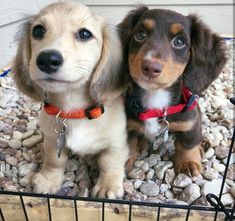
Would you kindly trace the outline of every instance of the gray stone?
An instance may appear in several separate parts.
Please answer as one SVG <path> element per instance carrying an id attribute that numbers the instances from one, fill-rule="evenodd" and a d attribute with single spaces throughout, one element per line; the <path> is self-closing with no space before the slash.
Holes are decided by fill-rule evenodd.
<path id="1" fill-rule="evenodd" d="M 186 188 L 185 186 L 185 188 L 181 193 L 179 197 L 179 201 L 180 200 L 187 202 L 189 204 L 190 204 L 201 196 L 200 189 L 200 187 L 194 183 L 189 184 Z"/>
<path id="2" fill-rule="evenodd" d="M 1 152 L 0 153 L 0 161 L 5 161 L 6 158 L 6 154 Z"/>
<path id="3" fill-rule="evenodd" d="M 134 167 L 141 168 L 141 167 L 145 162 L 142 160 L 138 160 L 134 163 Z"/>
<path id="4" fill-rule="evenodd" d="M 4 149 L 8 147 L 8 142 L 4 140 L 0 140 L 0 148 Z"/>
<path id="5" fill-rule="evenodd" d="M 161 184 L 159 190 L 160 188 L 160 193 L 164 193 L 171 187 L 167 184 L 163 184 L 165 183 Z"/>
<path id="6" fill-rule="evenodd" d="M 128 176 L 133 179 L 137 179 L 144 180 L 145 178 L 145 173 L 139 168 L 133 168 L 130 172 L 129 170 Z"/>
<path id="7" fill-rule="evenodd" d="M 173 188 L 171 189 L 173 193 L 177 195 L 179 194 L 184 190 L 181 188 L 175 187 L 171 187 Z"/>
<path id="8" fill-rule="evenodd" d="M 19 166 L 18 170 L 19 172 L 19 176 L 23 177 L 27 175 L 29 173 L 33 171 L 37 168 L 38 164 L 34 163 L 29 163 L 25 164 L 21 164 L 23 165 Z"/>
<path id="9" fill-rule="evenodd" d="M 62 186 L 62 188 L 74 187 L 72 186 L 74 186 L 74 182 L 72 181 L 65 181 Z"/>
<path id="10" fill-rule="evenodd" d="M 34 135 L 29 138 L 24 140 L 22 143 L 24 147 L 32 147 L 39 143 L 43 140 L 43 136 L 41 135 Z"/>
<path id="11" fill-rule="evenodd" d="M 136 180 L 134 183 L 134 189 L 139 189 L 139 188 L 142 184 L 144 181 L 140 180 Z"/>
<path id="12" fill-rule="evenodd" d="M 173 199 L 174 198 L 174 194 L 169 190 L 168 189 L 165 193 L 165 197 L 168 199 Z"/>
<path id="13" fill-rule="evenodd" d="M 183 188 L 187 186 L 192 183 L 192 180 L 186 175 L 182 173 L 181 173 L 177 175 L 173 182 L 173 185 L 176 187 Z"/>
<path id="14" fill-rule="evenodd" d="M 30 157 L 26 152 L 22 152 L 22 156 L 26 161 L 30 161 Z"/>
<path id="15" fill-rule="evenodd" d="M 146 180 L 151 180 L 153 178 L 154 174 L 154 170 L 153 169 L 149 169 L 149 170 L 146 175 Z"/>
<path id="16" fill-rule="evenodd" d="M 11 156 L 7 156 L 6 158 L 6 162 L 9 164 L 14 166 L 17 165 L 18 161 L 15 157 Z"/>
<path id="17" fill-rule="evenodd" d="M 219 174 L 215 169 L 211 168 L 205 171 L 203 171 L 203 177 L 209 180 L 213 180 L 219 177 Z"/>
<path id="18" fill-rule="evenodd" d="M 229 152 L 229 148 L 227 147 L 222 146 L 219 146 L 215 147 L 215 154 L 217 159 L 223 159 L 227 157 Z"/>
<path id="19" fill-rule="evenodd" d="M 165 178 L 164 178 L 166 183 L 171 185 L 175 178 L 175 173 L 174 168 L 170 169 L 167 169 L 167 170 L 165 174 Z"/>
<path id="20" fill-rule="evenodd" d="M 19 149 L 21 146 L 21 141 L 17 139 L 13 139 L 8 142 L 9 147 L 16 149 Z"/>
<path id="21" fill-rule="evenodd" d="M 143 183 L 140 187 L 140 191 L 144 194 L 148 196 L 155 196 L 159 194 L 159 188 L 157 184 L 153 182 L 149 183 Z"/>
<path id="22" fill-rule="evenodd" d="M 4 178 L 5 177 L 3 172 L 1 170 L 0 172 L 0 178 Z"/>
<path id="23" fill-rule="evenodd" d="M 158 154 L 151 154 L 149 157 L 144 159 L 145 163 L 146 161 L 147 163 L 150 168 L 154 166 L 158 163 L 158 160 L 159 162 L 161 158 L 160 157 Z"/>
<path id="24" fill-rule="evenodd" d="M 173 162 L 171 161 L 160 161 L 154 168 L 155 173 L 157 177 L 158 178 L 162 180 L 163 180 L 166 170 L 172 167 L 173 167 Z"/>

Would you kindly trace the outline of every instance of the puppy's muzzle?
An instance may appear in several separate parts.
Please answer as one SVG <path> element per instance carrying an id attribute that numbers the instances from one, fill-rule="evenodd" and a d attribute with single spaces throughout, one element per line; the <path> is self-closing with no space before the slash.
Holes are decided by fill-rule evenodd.
<path id="1" fill-rule="evenodd" d="M 162 64 L 158 63 L 160 62 L 154 61 L 147 60 L 143 61 L 143 62 L 141 66 L 143 74 L 149 78 L 155 78 L 159 76 L 162 71 Z"/>
<path id="2" fill-rule="evenodd" d="M 58 70 L 63 64 L 63 57 L 58 51 L 54 50 L 46 50 L 48 51 L 44 51 L 40 52 L 37 58 L 36 63 L 38 67 L 41 71 L 46 73 L 48 74 L 52 74 L 58 71 Z"/>

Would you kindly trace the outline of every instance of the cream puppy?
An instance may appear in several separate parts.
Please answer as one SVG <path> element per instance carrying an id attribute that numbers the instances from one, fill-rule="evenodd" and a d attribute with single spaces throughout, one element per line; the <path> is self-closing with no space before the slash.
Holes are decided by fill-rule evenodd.
<path id="1" fill-rule="evenodd" d="M 63 180 L 68 148 L 75 154 L 83 155 L 100 153 L 98 164 L 100 170 L 98 180 L 92 191 L 93 196 L 113 198 L 123 197 L 124 165 L 128 156 L 128 148 L 126 136 L 126 119 L 123 101 L 120 95 L 124 91 L 123 77 L 119 71 L 121 60 L 121 45 L 115 27 L 107 25 L 103 18 L 95 15 L 86 6 L 73 2 L 67 1 L 49 5 L 38 14 L 32 17 L 24 26 L 16 57 L 14 64 L 15 80 L 20 90 L 37 101 L 47 100 L 39 115 L 39 125 L 44 134 L 44 146 L 45 158 L 41 170 L 32 179 L 32 183 L 36 192 L 43 193 L 55 193 L 59 190 Z"/>

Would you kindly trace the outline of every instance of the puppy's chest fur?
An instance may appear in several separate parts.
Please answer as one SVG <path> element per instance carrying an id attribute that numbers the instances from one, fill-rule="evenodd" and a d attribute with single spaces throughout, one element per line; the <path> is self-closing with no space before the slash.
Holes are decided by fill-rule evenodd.
<path id="1" fill-rule="evenodd" d="M 142 96 L 142 101 L 141 99 L 142 104 L 145 109 L 163 109 L 169 106 L 171 101 L 171 99 L 170 92 L 166 90 L 162 89 L 160 89 L 156 91 L 145 91 L 143 95 Z M 155 136 L 159 134 L 160 127 L 159 126 L 158 122 L 158 118 L 150 118 L 144 122 L 144 132 L 148 139 L 153 142 L 155 138 Z"/>
<path id="2" fill-rule="evenodd" d="M 67 124 L 67 131 L 65 136 L 66 140 L 66 147 L 71 150 L 75 153 L 80 155 L 91 154 L 95 154 L 111 145 L 116 145 L 121 136 L 125 138 L 126 117 L 125 119 L 124 108 L 121 98 L 120 99 L 116 99 L 116 103 L 111 106 L 105 106 L 105 111 L 103 115 L 96 119 L 90 120 L 86 118 L 82 119 L 68 119 L 64 122 Z M 45 136 L 47 136 L 53 142 L 55 146 L 50 148 L 56 148 L 56 144 L 56 140 L 58 136 L 53 130 L 55 123 L 55 116 L 51 116 L 46 113 L 42 110 L 39 116 L 39 125 Z M 111 125 L 108 128 L 107 125 Z M 114 134 L 113 131 L 117 131 Z"/>

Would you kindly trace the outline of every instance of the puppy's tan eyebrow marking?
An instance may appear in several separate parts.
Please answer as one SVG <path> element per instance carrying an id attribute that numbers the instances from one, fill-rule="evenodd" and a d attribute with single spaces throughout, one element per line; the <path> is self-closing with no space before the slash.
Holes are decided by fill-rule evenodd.
<path id="1" fill-rule="evenodd" d="M 179 23 L 174 23 L 170 28 L 170 32 L 175 35 L 176 34 L 177 34 L 181 31 L 183 30 L 183 26 Z"/>
<path id="2" fill-rule="evenodd" d="M 154 28 L 155 26 L 155 21 L 152 19 L 145 19 L 143 23 L 146 29 L 150 30 Z"/>

